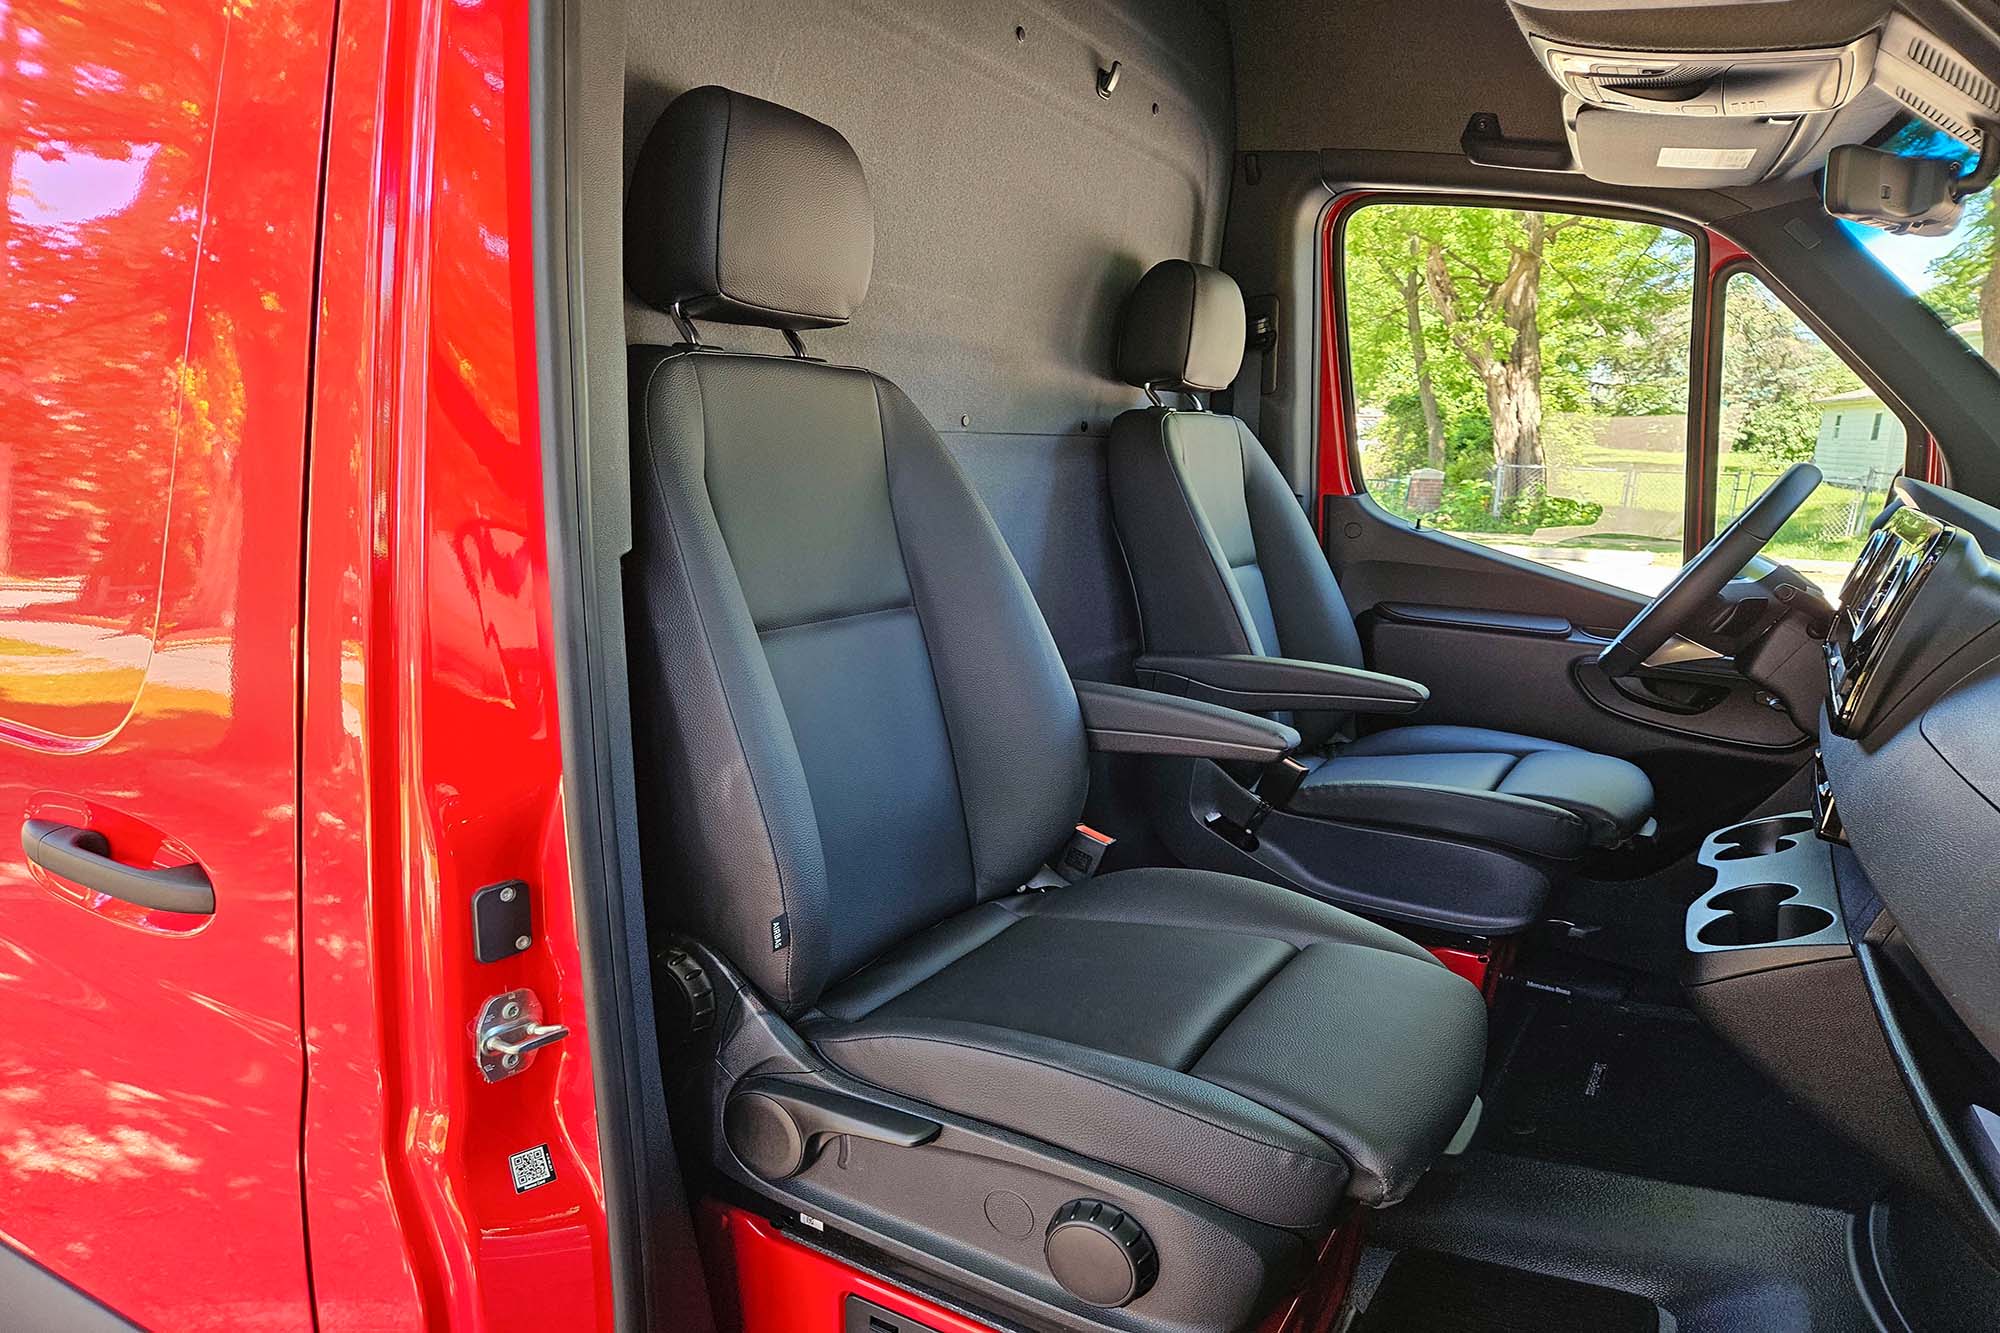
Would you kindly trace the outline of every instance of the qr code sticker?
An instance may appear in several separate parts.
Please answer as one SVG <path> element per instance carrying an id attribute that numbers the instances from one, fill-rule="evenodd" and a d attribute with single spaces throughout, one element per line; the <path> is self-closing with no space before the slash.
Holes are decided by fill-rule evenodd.
<path id="1" fill-rule="evenodd" d="M 553 1180 L 554 1174 L 552 1160 L 546 1145 L 540 1145 L 509 1157 L 509 1164 L 514 1188 L 517 1194 L 542 1186 Z"/>

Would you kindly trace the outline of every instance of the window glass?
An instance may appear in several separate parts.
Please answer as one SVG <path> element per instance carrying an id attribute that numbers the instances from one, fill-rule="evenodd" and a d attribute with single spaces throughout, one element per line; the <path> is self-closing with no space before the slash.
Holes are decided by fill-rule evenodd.
<path id="1" fill-rule="evenodd" d="M 1343 228 L 1343 292 L 1362 476 L 1372 497 L 1393 514 L 1561 569 L 1649 594 L 1662 588 L 1682 563 L 1694 243 L 1686 233 L 1632 221 L 1491 207 L 1384 203 L 1359 208 Z"/>
<path id="2" fill-rule="evenodd" d="M 1717 513 L 1718 530 L 1746 507 L 1792 462 L 1812 461 L 1825 479 L 1764 552 L 1815 579 L 1830 596 L 1837 592 L 1892 479 L 1904 466 L 1907 442 L 1903 423 L 1851 369 L 1754 274 L 1743 270 L 1729 276 L 1724 288 Z"/>
<path id="3" fill-rule="evenodd" d="M 1994 191 L 1989 189 L 1967 198 L 1959 225 L 1947 236 L 1895 234 L 1857 222 L 1843 222 L 1850 235 L 1970 347 L 1992 364 L 2000 366 L 2000 274 L 1996 274 L 1996 233 L 1992 205 Z M 1881 146 L 1904 155 L 1951 158 L 1964 171 L 1975 155 L 1972 149 L 1923 121 L 1911 117 Z"/>

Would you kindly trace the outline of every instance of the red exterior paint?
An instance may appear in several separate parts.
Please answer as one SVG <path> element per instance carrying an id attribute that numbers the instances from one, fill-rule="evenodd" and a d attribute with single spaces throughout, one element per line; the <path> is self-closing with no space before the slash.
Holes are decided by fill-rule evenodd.
<path id="1" fill-rule="evenodd" d="M 1333 1333 L 1346 1307 L 1357 1265 L 1364 1247 L 1367 1214 L 1357 1205 L 1347 1205 L 1344 1216 L 1322 1241 L 1306 1283 L 1291 1300 L 1280 1305 L 1261 1325 L 1258 1333 Z"/>
<path id="2" fill-rule="evenodd" d="M 0 938 L 0 1239 L 138 1323 L 172 1329 L 309 1328 L 312 1318 L 298 1169 L 304 1058 L 299 1027 L 296 764 L 300 531 L 319 157 L 332 0 L 204 1 L 84 7 L 58 0 L 11 0 L 0 8 L 0 265 Z M 218 910 L 205 919 L 148 912 L 30 872 L 17 839 L 20 820 L 36 813 L 102 830 L 116 858 L 141 867 L 199 861 L 213 881 Z"/>
<path id="3" fill-rule="evenodd" d="M 1362 485 L 1353 471 L 1342 352 L 1343 316 L 1336 245 L 1341 218 L 1374 196 L 1363 191 L 1338 197 L 1324 213 L 1319 240 L 1321 295 L 1320 362 L 1317 442 L 1319 494 L 1312 509 L 1316 528 L 1327 496 L 1358 494 Z"/>
<path id="4" fill-rule="evenodd" d="M 333 91 L 307 541 L 303 766 L 306 1040 L 305 1197 L 321 1328 L 588 1329 L 609 1327 L 611 1300 L 593 1092 L 565 843 L 534 344 L 529 107 L 530 7 L 503 0 L 344 0 Z M 487 997 L 526 985 L 571 1034 L 515 1077 L 487 1085 L 475 1067 L 470 1027 Z M 514 877 L 530 883 L 536 942 L 523 954 L 484 966 L 471 960 L 470 897 L 479 886 Z M 554 1158 L 554 1183 L 517 1195 L 507 1158 L 544 1143 Z"/>
<path id="5" fill-rule="evenodd" d="M 742 1333 L 841 1333 L 847 1296 L 855 1295 L 908 1318 L 918 1320 L 941 1333 L 994 1333 L 989 1327 L 879 1281 L 784 1236 L 767 1221 L 743 1210 L 710 1204 L 702 1208 L 702 1230 L 709 1253 L 712 1289 L 719 1304 L 723 1304 L 723 1327 L 739 1327 Z"/>
<path id="6" fill-rule="evenodd" d="M 1722 448 L 1706 405 L 1718 399 L 1710 378 L 1720 372 L 1720 322 L 1711 315 L 1720 309 L 1728 276 L 1734 268 L 1750 257 L 1747 251 L 1714 230 L 1705 230 L 1708 260 L 1704 281 L 1704 309 L 1712 316 L 1698 323 L 1695 334 L 1700 343 L 1690 390 L 1690 433 L 1687 465 L 1690 477 L 1712 478 L 1716 476 Z M 1714 484 L 1691 485 L 1689 509 L 1684 524 L 1684 550 L 1690 555 L 1713 538 L 1716 500 Z"/>
<path id="7" fill-rule="evenodd" d="M 1487 988 L 1488 973 L 1491 955 L 1489 950 L 1474 951 L 1470 949 L 1450 946 L 1430 946 L 1429 951 L 1451 971 L 1485 992 Z"/>

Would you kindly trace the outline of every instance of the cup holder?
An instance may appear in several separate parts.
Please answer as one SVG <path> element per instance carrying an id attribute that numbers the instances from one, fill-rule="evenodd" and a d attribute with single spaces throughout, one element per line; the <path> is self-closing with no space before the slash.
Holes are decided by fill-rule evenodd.
<path id="1" fill-rule="evenodd" d="M 1708 906 L 1725 914 L 1701 926 L 1696 937 L 1702 944 L 1720 948 L 1775 944 L 1803 938 L 1819 933 L 1834 924 L 1834 914 L 1821 906 L 1790 901 L 1800 893 L 1796 885 L 1765 883 L 1735 888 L 1710 899 Z"/>
<path id="2" fill-rule="evenodd" d="M 1814 826 L 1811 817 L 1806 815 L 1788 815 L 1739 825 L 1716 836 L 1715 860 L 1720 863 L 1768 855 L 1788 850 L 1797 844 L 1798 836 L 1810 832 Z"/>

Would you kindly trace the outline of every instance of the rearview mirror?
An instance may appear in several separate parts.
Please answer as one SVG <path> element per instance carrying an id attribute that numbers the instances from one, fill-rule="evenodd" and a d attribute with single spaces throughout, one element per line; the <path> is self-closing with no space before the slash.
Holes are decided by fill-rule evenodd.
<path id="1" fill-rule="evenodd" d="M 1955 162 L 1947 158 L 1903 156 L 1851 143 L 1834 148 L 1828 156 L 1822 183 L 1823 204 L 1828 214 L 1898 233 L 1938 236 L 1949 234 L 1961 218 L 1963 190 Z"/>

